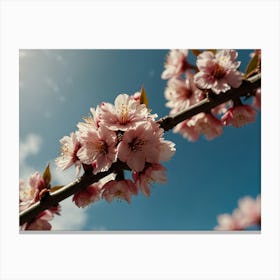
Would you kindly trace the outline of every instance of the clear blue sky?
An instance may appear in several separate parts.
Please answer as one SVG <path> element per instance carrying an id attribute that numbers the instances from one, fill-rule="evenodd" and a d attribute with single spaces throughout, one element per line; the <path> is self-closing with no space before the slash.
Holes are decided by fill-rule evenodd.
<path id="1" fill-rule="evenodd" d="M 20 142 L 24 143 L 30 134 L 36 134 L 42 141 L 39 151 L 26 157 L 20 164 L 20 176 L 27 176 L 27 170 L 37 170 L 42 172 L 46 164 L 58 156 L 60 147 L 59 139 L 77 129 L 76 125 L 83 117 L 88 115 L 90 107 L 94 107 L 103 101 L 112 102 L 119 93 L 133 94 L 144 85 L 148 95 L 150 108 L 161 117 L 168 114 L 169 109 L 165 107 L 166 101 L 163 94 L 166 84 L 161 75 L 168 50 L 21 50 L 20 59 Z M 208 141 L 202 138 L 197 142 L 190 143 L 178 134 L 166 133 L 165 138 L 176 143 L 177 152 L 170 162 L 164 163 L 167 170 L 167 183 L 163 185 L 153 185 L 151 197 L 147 198 L 141 194 L 133 197 L 131 204 L 115 201 L 110 204 L 106 202 L 98 202 L 87 208 L 86 212 L 78 208 L 87 218 L 80 226 L 71 229 L 88 230 L 96 229 L 115 230 L 210 230 L 217 224 L 216 215 L 223 213 L 231 213 L 237 206 L 238 199 L 246 195 L 256 197 L 260 192 L 260 113 L 256 122 L 239 129 L 226 127 L 221 137 Z M 242 63 L 241 70 L 243 71 L 249 59 L 249 51 L 239 51 L 239 59 Z M 54 185 L 62 182 L 64 177 L 60 175 L 60 182 L 54 175 Z M 69 183 L 69 176 L 65 176 L 64 184 Z M 71 173 L 74 179 L 74 169 Z M 56 169 L 52 163 L 51 168 Z M 62 219 L 64 214 L 62 206 Z"/>

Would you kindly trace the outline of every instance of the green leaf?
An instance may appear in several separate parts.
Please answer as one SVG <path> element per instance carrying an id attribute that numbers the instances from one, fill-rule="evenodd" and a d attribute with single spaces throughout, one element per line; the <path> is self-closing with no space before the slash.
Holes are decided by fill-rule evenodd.
<path id="1" fill-rule="evenodd" d="M 142 86 L 141 91 L 140 102 L 141 104 L 145 104 L 148 109 L 148 98 L 146 92 L 144 88 L 144 86 Z"/>
<path id="2" fill-rule="evenodd" d="M 258 56 L 256 53 L 250 61 L 248 65 L 245 73 L 245 77 L 248 78 L 248 77 L 252 71 L 253 71 L 257 68 L 258 64 Z"/>
<path id="3" fill-rule="evenodd" d="M 197 49 L 191 49 L 192 53 L 196 56 L 197 56 L 201 53 L 203 52 Z"/>
<path id="4" fill-rule="evenodd" d="M 50 190 L 51 194 L 52 193 L 62 188 L 63 187 L 65 187 L 63 185 L 59 185 L 57 186 L 53 186 Z"/>
<path id="5" fill-rule="evenodd" d="M 49 163 L 44 171 L 43 176 L 42 176 L 44 180 L 46 188 L 50 188 L 49 187 L 51 180 L 51 174 L 49 166 Z"/>

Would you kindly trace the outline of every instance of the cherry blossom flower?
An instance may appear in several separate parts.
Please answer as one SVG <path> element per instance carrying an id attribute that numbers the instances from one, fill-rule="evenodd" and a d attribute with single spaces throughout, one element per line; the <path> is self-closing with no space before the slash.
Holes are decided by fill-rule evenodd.
<path id="1" fill-rule="evenodd" d="M 32 222 L 23 224 L 21 227 L 21 230 L 51 230 L 52 226 L 51 225 L 47 220 L 38 218 Z"/>
<path id="2" fill-rule="evenodd" d="M 205 51 L 197 56 L 197 66 L 200 71 L 194 75 L 194 80 L 198 87 L 202 89 L 210 89 L 217 94 L 228 91 L 232 87 L 237 88 L 242 84 L 243 74 L 237 70 L 240 64 L 240 61 L 235 61 L 238 55 L 238 53 L 234 50 L 220 50 L 215 54 L 210 51 Z"/>
<path id="3" fill-rule="evenodd" d="M 74 164 L 76 165 L 78 171 L 79 171 L 81 164 L 77 156 L 77 153 L 81 146 L 80 142 L 78 140 L 76 133 L 71 132 L 70 137 L 69 136 L 65 136 L 60 140 L 61 146 L 61 153 L 60 157 L 56 158 L 55 162 L 57 166 L 63 170 L 67 169 L 68 168 Z"/>
<path id="4" fill-rule="evenodd" d="M 61 208 L 59 205 L 55 207 L 51 207 L 50 209 L 45 210 L 42 212 L 33 220 L 31 222 L 25 223 L 19 228 L 22 230 L 51 230 L 52 227 L 49 221 L 53 220 L 54 214 L 60 215 Z"/>
<path id="5" fill-rule="evenodd" d="M 175 151 L 174 145 L 171 141 L 166 141 L 161 138 L 163 130 L 158 127 L 158 124 L 150 122 L 140 124 L 135 128 L 125 132 L 121 141 L 118 147 L 118 156 L 121 161 L 126 162 L 131 169 L 139 172 L 143 170 L 145 166 L 145 162 L 156 163 L 160 160 L 167 160 L 173 155 Z"/>
<path id="6" fill-rule="evenodd" d="M 165 96 L 168 101 L 166 104 L 167 107 L 171 108 L 170 115 L 175 114 L 187 109 L 191 106 L 195 104 L 200 101 L 206 97 L 202 90 L 198 89 L 195 84 L 193 79 L 194 75 L 188 70 L 186 78 L 184 81 L 178 78 L 173 78 L 168 81 L 168 86 L 165 91 Z M 177 125 L 173 128 L 173 132 L 182 134 L 183 137 L 193 142 L 198 140 L 200 133 L 195 127 L 192 120 L 188 118 L 188 120 L 183 121 Z"/>
<path id="7" fill-rule="evenodd" d="M 105 126 L 111 130 L 118 130 L 125 131 L 130 129 L 136 126 L 138 122 L 147 120 L 149 112 L 145 104 L 141 104 L 133 98 L 126 94 L 119 94 L 115 100 L 115 106 L 109 103 L 101 103 L 101 125 Z"/>
<path id="8" fill-rule="evenodd" d="M 101 192 L 104 185 L 108 182 L 115 179 L 116 175 L 112 173 L 107 176 L 101 179 L 97 182 L 87 187 L 87 188 L 75 193 L 72 199 L 72 200 L 78 207 L 82 207 L 83 208 L 87 206 L 92 203 L 99 201 L 101 198 Z"/>
<path id="9" fill-rule="evenodd" d="M 171 141 L 165 140 L 162 139 L 164 138 L 160 138 L 159 149 L 159 161 L 169 161 L 174 154 L 176 150 L 175 145 L 176 144 Z"/>
<path id="10" fill-rule="evenodd" d="M 183 137 L 192 142 L 198 141 L 200 134 L 195 128 L 195 126 L 191 125 L 189 125 L 189 120 L 185 120 L 174 127 L 173 132 L 176 133 L 180 133 Z"/>
<path id="11" fill-rule="evenodd" d="M 256 112 L 251 106 L 247 105 L 241 105 L 239 106 L 235 106 L 231 108 L 228 109 L 226 113 L 222 116 L 221 121 L 222 121 L 224 125 L 231 125 L 237 128 L 241 127 L 249 123 L 251 123 L 255 121 L 256 116 Z"/>
<path id="12" fill-rule="evenodd" d="M 135 184 L 130 180 L 122 180 L 118 181 L 114 180 L 111 180 L 104 185 L 102 189 L 103 189 L 102 197 L 106 199 L 107 202 L 111 202 L 115 199 L 120 200 L 125 200 L 129 203 L 131 202 L 131 198 L 132 194 L 137 194 L 137 188 Z"/>
<path id="13" fill-rule="evenodd" d="M 78 207 L 82 207 L 83 208 L 87 206 L 92 203 L 96 202 L 96 201 L 100 200 L 101 196 L 100 192 L 102 185 L 99 184 L 101 183 L 95 183 L 89 186 L 85 189 L 75 193 L 72 199 L 72 200 Z"/>
<path id="14" fill-rule="evenodd" d="M 192 95 L 192 93 L 188 85 L 184 80 L 177 78 L 173 78 L 169 80 L 167 84 L 167 88 L 165 90 L 165 98 L 169 101 L 166 103 L 166 107 L 173 108 L 180 106 L 183 107 L 188 107 L 190 104 L 190 98 Z"/>
<path id="15" fill-rule="evenodd" d="M 188 70 L 186 79 L 184 80 L 177 78 L 173 78 L 169 80 L 167 84 L 167 88 L 165 90 L 165 97 L 168 101 L 166 104 L 167 107 L 175 109 L 171 111 L 171 114 L 173 114 L 183 110 L 203 99 L 205 97 L 202 91 L 195 86 L 193 79 L 194 75 L 189 71 Z"/>
<path id="16" fill-rule="evenodd" d="M 146 196 L 150 196 L 150 184 L 157 182 L 158 183 L 165 183 L 166 181 L 166 177 L 165 173 L 166 169 L 160 164 L 151 164 L 153 165 L 148 165 L 143 171 L 138 173 L 134 171 L 132 174 L 134 180 L 137 187 L 137 188 L 141 189 L 142 193 Z"/>
<path id="17" fill-rule="evenodd" d="M 243 230 L 244 228 L 244 226 L 242 222 L 242 216 L 240 212 L 241 211 L 235 210 L 232 215 L 228 214 L 223 214 L 218 216 L 217 218 L 218 222 L 218 226 L 217 226 L 213 229 L 218 230 L 232 230 L 230 231 L 237 230 Z"/>
<path id="18" fill-rule="evenodd" d="M 30 176 L 28 182 L 28 183 L 22 180 L 20 180 L 19 186 L 20 190 L 19 194 L 20 204 L 20 211 L 22 211 L 39 200 L 40 199 L 39 195 L 41 191 L 45 188 L 45 184 L 44 180 L 39 173 L 40 172 L 36 172 Z"/>
<path id="19" fill-rule="evenodd" d="M 186 70 L 187 66 L 186 58 L 188 54 L 188 50 L 184 49 L 179 50 L 173 49 L 174 50 L 170 50 L 169 55 L 168 53 L 165 65 L 165 69 L 161 76 L 162 79 L 168 79 L 175 76 L 179 76 L 181 74 Z"/>
<path id="20" fill-rule="evenodd" d="M 245 228 L 254 225 L 260 225 L 261 219 L 261 196 L 259 195 L 255 200 L 251 197 L 247 196 L 239 200 L 238 205 L 242 215 L 242 222 Z"/>
<path id="21" fill-rule="evenodd" d="M 19 185 L 20 189 L 19 196 L 19 210 L 22 211 L 26 209 L 35 203 L 39 201 L 44 190 L 46 190 L 46 186 L 45 182 L 43 178 L 39 173 L 40 172 L 36 172 L 29 177 L 28 183 L 27 183 L 21 179 Z M 34 219 L 30 222 L 24 224 L 19 228 L 22 230 L 50 230 L 51 226 L 48 221 L 52 220 L 55 214 L 59 215 L 60 211 L 60 205 L 58 205 L 43 211 Z"/>
<path id="22" fill-rule="evenodd" d="M 196 131 L 200 134 L 205 134 L 203 135 L 207 138 L 205 139 L 211 140 L 216 137 L 221 135 L 222 133 L 223 126 L 220 120 L 215 117 L 211 114 L 203 113 L 199 113 L 190 119 L 188 123 L 189 125 L 194 127 L 195 131 Z"/>
<path id="23" fill-rule="evenodd" d="M 137 102 L 139 104 L 141 104 L 140 100 L 141 102 L 141 92 L 135 92 L 137 93 L 133 93 L 135 94 L 130 97 Z"/>
<path id="24" fill-rule="evenodd" d="M 94 168 L 94 175 L 101 171 L 107 171 L 111 167 L 112 163 L 116 161 L 117 153 L 116 145 L 117 141 L 115 132 L 109 130 L 102 125 L 98 130 L 90 129 L 92 130 L 82 131 L 80 139 L 82 145 L 77 154 L 78 157 L 82 163 L 88 164 L 92 164 Z"/>
<path id="25" fill-rule="evenodd" d="M 91 108 L 90 109 L 91 116 L 89 117 L 84 117 L 84 122 L 79 122 L 77 125 L 80 131 L 84 131 L 90 129 L 96 129 L 96 131 L 99 127 L 100 119 L 101 112 L 100 114 L 100 107 L 98 106 L 95 108 L 97 109 Z"/>
<path id="26" fill-rule="evenodd" d="M 260 226 L 261 222 L 261 198 L 259 194 L 256 199 L 250 198 L 252 197 L 247 196 L 243 198 L 238 201 L 238 208 L 234 209 L 232 215 L 228 214 L 222 214 L 217 217 L 218 221 L 218 226 L 215 227 L 216 230 L 243 230 L 248 228 L 252 226 Z"/>

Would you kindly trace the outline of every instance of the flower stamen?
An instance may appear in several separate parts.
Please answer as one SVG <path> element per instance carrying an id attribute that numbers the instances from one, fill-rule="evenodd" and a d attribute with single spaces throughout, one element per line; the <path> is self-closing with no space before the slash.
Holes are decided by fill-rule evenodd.
<path id="1" fill-rule="evenodd" d="M 132 152 L 133 151 L 142 151 L 143 146 L 145 143 L 146 142 L 142 139 L 134 138 L 128 145 Z"/>

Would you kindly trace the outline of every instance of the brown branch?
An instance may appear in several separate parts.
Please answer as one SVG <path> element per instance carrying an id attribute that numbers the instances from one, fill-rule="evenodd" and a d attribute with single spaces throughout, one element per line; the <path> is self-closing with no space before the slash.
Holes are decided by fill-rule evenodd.
<path id="1" fill-rule="evenodd" d="M 232 88 L 232 89 L 224 93 L 218 95 L 212 94 L 207 98 L 191 106 L 187 109 L 183 111 L 171 116 L 167 116 L 163 118 L 158 121 L 163 129 L 166 131 L 171 129 L 181 122 L 185 120 L 190 118 L 195 115 L 202 112 L 206 112 L 215 107 L 230 100 L 233 100 L 237 98 L 242 96 L 246 96 L 261 86 L 261 76 L 262 75 L 258 74 L 246 80 L 244 80 L 240 87 L 236 89 L 237 88 Z"/>
<path id="2" fill-rule="evenodd" d="M 101 172 L 95 175 L 90 171 L 86 171 L 80 178 L 58 190 L 44 197 L 39 201 L 20 213 L 20 225 L 31 221 L 43 211 L 53 206 L 57 206 L 59 202 L 65 199 L 88 186 L 98 181 L 111 173 L 116 173 L 129 168 L 126 164 L 118 160 L 117 162 L 112 164 L 111 168 L 105 172 Z M 167 116 L 158 120 L 158 122 L 162 128 L 166 131 L 171 129 L 181 122 L 199 113 L 208 111 L 217 106 L 230 100 L 238 98 L 238 97 L 252 95 L 253 91 L 261 86 L 261 75 L 258 74 L 246 80 L 244 80 L 240 87 L 236 89 L 232 89 L 224 93 L 217 95 L 210 95 L 205 99 L 177 114 L 172 116 Z"/>

